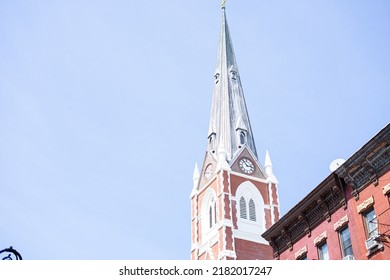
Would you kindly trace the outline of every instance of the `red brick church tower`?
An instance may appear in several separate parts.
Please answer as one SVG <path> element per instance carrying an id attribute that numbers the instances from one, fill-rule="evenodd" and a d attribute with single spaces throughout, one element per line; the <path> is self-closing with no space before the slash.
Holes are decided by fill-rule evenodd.
<path id="1" fill-rule="evenodd" d="M 273 173 L 271 161 L 267 150 L 264 167 L 259 161 L 252 132 L 232 43 L 226 19 L 225 8 L 223 4 L 222 11 L 222 22 L 219 45 L 216 68 L 214 76 L 214 87 L 206 153 L 200 172 L 196 164 L 193 177 L 193 189 L 190 196 L 191 200 L 191 219 L 192 235 L 191 258 L 195 260 L 230 260 L 273 259 L 273 252 L 267 241 L 260 235 L 279 219 L 278 181 Z"/>

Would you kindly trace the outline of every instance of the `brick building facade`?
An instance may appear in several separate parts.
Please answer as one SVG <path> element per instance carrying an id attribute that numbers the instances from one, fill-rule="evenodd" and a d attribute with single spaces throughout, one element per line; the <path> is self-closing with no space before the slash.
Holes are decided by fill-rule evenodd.
<path id="1" fill-rule="evenodd" d="M 365 260 L 369 259 L 376 260 L 390 259 L 390 146 L 390 125 L 389 124 L 331 174 L 301 201 L 268 230 L 263 234 L 264 238 L 270 242 L 274 252 L 274 258 L 282 260 L 304 259 Z"/>

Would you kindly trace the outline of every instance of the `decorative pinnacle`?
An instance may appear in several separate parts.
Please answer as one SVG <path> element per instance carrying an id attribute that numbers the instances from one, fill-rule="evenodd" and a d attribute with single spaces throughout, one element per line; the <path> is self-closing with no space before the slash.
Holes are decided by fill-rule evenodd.
<path id="1" fill-rule="evenodd" d="M 222 0 L 222 9 L 224 9 L 226 5 L 226 0 Z"/>

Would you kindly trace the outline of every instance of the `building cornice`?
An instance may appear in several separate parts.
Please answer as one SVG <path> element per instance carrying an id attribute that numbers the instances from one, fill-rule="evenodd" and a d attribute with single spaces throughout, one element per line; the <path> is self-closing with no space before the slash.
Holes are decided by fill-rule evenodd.
<path id="1" fill-rule="evenodd" d="M 320 223 L 326 220 L 330 221 L 331 215 L 341 207 L 346 207 L 345 199 L 340 182 L 335 174 L 332 173 L 301 201 L 286 214 L 262 235 L 271 245 L 274 249 L 275 252 L 279 253 L 287 249 L 292 250 L 294 243 L 305 235 L 310 236 L 312 229 Z"/>
<path id="2" fill-rule="evenodd" d="M 354 154 L 334 172 L 339 176 L 352 188 L 352 194 L 357 201 L 359 198 L 359 193 L 365 188 L 372 183 L 376 186 L 378 185 L 378 178 L 389 169 L 390 165 L 390 124 L 389 124 L 379 132 L 367 143 Z"/>
<path id="3" fill-rule="evenodd" d="M 331 215 L 338 209 L 342 207 L 346 210 L 347 205 L 344 191 L 345 187 L 344 182 L 350 185 L 356 198 L 361 190 L 371 183 L 377 183 L 379 177 L 389 170 L 390 164 L 390 125 L 387 125 L 366 144 L 347 160 L 344 164 L 331 174 L 302 200 L 269 229 L 262 236 L 272 245 L 276 257 L 282 252 L 288 249 L 292 250 L 294 243 L 305 235 L 311 235 L 312 229 L 325 220 L 331 221 Z M 338 228 L 342 224 L 348 223 L 348 218 L 339 220 L 334 226 Z M 362 203 L 362 208 L 366 208 L 370 205 L 370 201 Z"/>

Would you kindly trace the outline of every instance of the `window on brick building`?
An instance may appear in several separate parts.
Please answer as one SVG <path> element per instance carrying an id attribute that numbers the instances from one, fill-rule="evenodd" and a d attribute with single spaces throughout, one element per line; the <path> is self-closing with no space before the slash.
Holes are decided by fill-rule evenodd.
<path id="1" fill-rule="evenodd" d="M 363 216 L 366 233 L 367 239 L 377 235 L 378 233 L 378 225 L 376 215 L 373 207 L 367 211 L 363 213 Z"/>
<path id="2" fill-rule="evenodd" d="M 345 227 L 339 231 L 339 236 L 341 249 L 343 258 L 353 258 L 353 251 L 352 244 L 350 236 L 350 232 L 348 227 Z"/>
<path id="3" fill-rule="evenodd" d="M 326 242 L 323 243 L 322 243 L 317 247 L 318 249 L 318 256 L 319 260 L 329 260 L 329 255 L 328 246 Z"/>
<path id="4" fill-rule="evenodd" d="M 209 227 L 212 228 L 217 222 L 217 209 L 216 200 L 215 202 L 213 198 L 211 202 L 210 201 L 209 214 Z"/>
<path id="5" fill-rule="evenodd" d="M 308 260 L 307 255 L 308 254 L 303 254 L 303 255 L 296 259 L 299 260 Z"/>

